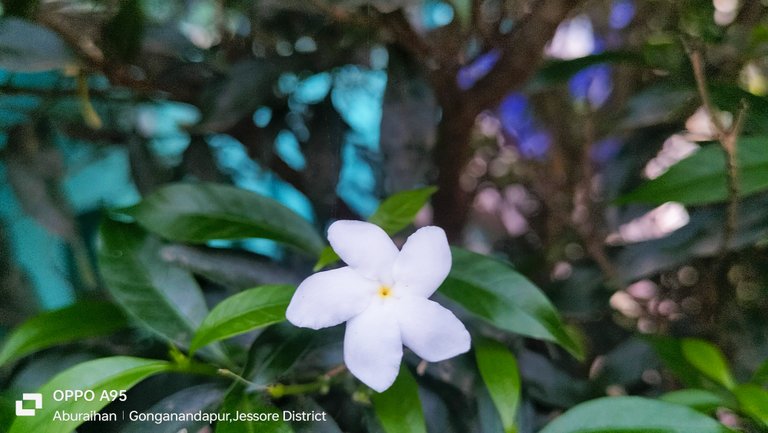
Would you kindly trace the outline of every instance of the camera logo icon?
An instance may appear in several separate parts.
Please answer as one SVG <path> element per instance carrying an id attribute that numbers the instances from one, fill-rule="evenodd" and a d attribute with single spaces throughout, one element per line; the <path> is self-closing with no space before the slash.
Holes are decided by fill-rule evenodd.
<path id="1" fill-rule="evenodd" d="M 42 394 L 38 393 L 24 393 L 22 396 L 22 400 L 16 400 L 16 409 L 15 411 L 17 416 L 22 417 L 34 416 L 37 410 L 42 409 Z M 24 402 L 34 402 L 34 408 L 24 408 Z"/>

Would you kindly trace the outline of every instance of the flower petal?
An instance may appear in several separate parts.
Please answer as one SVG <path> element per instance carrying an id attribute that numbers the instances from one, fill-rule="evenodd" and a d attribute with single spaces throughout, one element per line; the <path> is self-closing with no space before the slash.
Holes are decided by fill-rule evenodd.
<path id="1" fill-rule="evenodd" d="M 393 264 L 398 254 L 398 250 L 388 235 L 379 227 L 373 224 L 361 221 L 345 220 L 333 222 L 328 230 L 328 239 L 334 250 L 345 263 L 368 278 L 375 279 L 387 284 L 391 284 L 391 274 Z"/>
<path id="2" fill-rule="evenodd" d="M 471 337 L 461 321 L 450 311 L 435 302 L 420 297 L 410 296 L 401 299 L 398 304 L 397 313 L 403 343 L 420 357 L 430 362 L 438 362 L 466 352 L 470 349 Z"/>
<path id="3" fill-rule="evenodd" d="M 394 264 L 393 274 L 396 288 L 402 292 L 427 298 L 433 294 L 446 278 L 450 270 L 452 262 L 450 248 L 445 233 L 441 228 L 434 226 L 427 226 L 418 230 L 407 239 Z"/>
<path id="4" fill-rule="evenodd" d="M 350 372 L 369 387 L 379 392 L 383 392 L 393 384 L 398 374 L 403 352 L 400 331 L 394 312 L 391 307 L 392 303 L 385 305 L 374 303 L 359 315 L 348 321 L 346 331 L 344 343 L 344 361 Z"/>
<path id="5" fill-rule="evenodd" d="M 299 285 L 286 311 L 286 318 L 295 326 L 317 329 L 336 325 L 345 321 L 365 310 L 371 302 L 378 287 L 377 283 L 362 276 L 349 266 L 337 269 L 317 273 L 310 276 Z"/>

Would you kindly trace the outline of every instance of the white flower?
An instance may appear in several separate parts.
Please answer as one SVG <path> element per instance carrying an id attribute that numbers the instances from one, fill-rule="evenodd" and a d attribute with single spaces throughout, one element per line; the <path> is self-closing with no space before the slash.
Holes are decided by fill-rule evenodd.
<path id="1" fill-rule="evenodd" d="M 300 284 L 286 312 L 287 319 L 296 326 L 318 329 L 347 322 L 344 344 L 344 361 L 351 373 L 374 390 L 381 392 L 389 388 L 397 377 L 405 345 L 422 358 L 431 362 L 441 361 L 468 351 L 470 347 L 470 336 L 463 324 L 447 309 L 428 299 L 437 289 L 449 273 L 451 265 L 451 254 L 444 231 L 436 226 L 423 227 L 410 236 L 400 252 L 385 232 L 374 224 L 358 221 L 336 221 L 328 229 L 328 239 L 335 252 L 349 266 L 313 274 Z"/>

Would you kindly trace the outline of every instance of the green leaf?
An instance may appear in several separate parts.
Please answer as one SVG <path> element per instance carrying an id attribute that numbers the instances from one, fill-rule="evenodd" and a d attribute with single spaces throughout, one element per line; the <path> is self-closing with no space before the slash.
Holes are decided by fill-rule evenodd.
<path id="1" fill-rule="evenodd" d="M 202 293 L 195 280 L 189 272 L 163 263 L 157 253 L 161 244 L 157 238 L 150 236 L 136 225 L 122 223 L 107 219 L 101 224 L 98 257 L 100 269 L 108 290 L 125 312 L 137 322 L 155 334 L 180 346 L 187 347 L 196 329 L 208 312 Z"/>
<path id="2" fill-rule="evenodd" d="M 458 303 L 471 312 L 502 329 L 530 337 L 556 342 L 578 358 L 583 356 L 581 347 L 568 333 L 556 310 L 542 292 L 532 283 L 505 263 L 494 259 L 453 246 L 452 250 L 453 262 L 452 269 L 448 277 L 439 290 L 442 294 Z"/>
<path id="3" fill-rule="evenodd" d="M 481 376 L 500 415 L 504 429 L 506 433 L 515 433 L 517 429 L 515 423 L 517 409 L 520 399 L 520 390 L 521 385 L 517 361 L 514 355 L 503 345 L 495 341 L 486 339 L 475 340 L 475 351 L 477 363 Z"/>
<path id="4" fill-rule="evenodd" d="M 257 394 L 246 394 L 243 385 L 236 385 L 226 396 L 218 413 L 227 414 L 231 414 L 230 417 L 234 420 L 236 413 L 247 414 L 278 414 L 278 421 L 250 421 L 218 422 L 215 427 L 215 433 L 292 433 L 293 430 L 290 425 L 283 420 L 279 410 Z"/>
<path id="5" fill-rule="evenodd" d="M 285 325 L 280 324 L 270 327 L 257 337 L 251 346 L 243 376 L 258 385 L 272 384 L 293 367 L 303 355 L 313 348 L 318 343 L 317 332 L 295 327 L 286 323 Z"/>
<path id="6" fill-rule="evenodd" d="M 768 99 L 764 96 L 759 96 L 743 89 L 736 84 L 726 83 L 717 83 L 710 86 L 710 94 L 713 102 L 720 110 L 732 113 L 738 113 L 742 108 L 744 102 L 748 108 L 744 115 L 742 134 L 746 136 L 751 135 L 764 134 L 768 132 Z"/>
<path id="7" fill-rule="evenodd" d="M 0 366 L 34 352 L 57 345 L 94 337 L 110 334 L 126 327 L 127 323 L 126 318 L 119 309 L 112 304 L 104 302 L 83 302 L 65 308 L 41 314 L 28 320 L 13 330 L 0 350 Z"/>
<path id="8" fill-rule="evenodd" d="M 1 18 L 0 23 L 0 68 L 13 72 L 34 72 L 65 68 L 69 66 L 77 64 L 76 56 L 69 50 L 67 46 L 55 32 L 27 20 L 16 18 Z"/>
<path id="9" fill-rule="evenodd" d="M 527 86 L 527 91 L 532 92 L 542 91 L 553 86 L 561 84 L 566 82 L 576 74 L 582 70 L 591 66 L 607 63 L 616 64 L 621 64 L 628 63 L 638 65 L 643 65 L 645 63 L 641 54 L 624 51 L 606 51 L 600 53 L 567 60 L 552 60 L 547 62 L 540 68 Z"/>
<path id="10" fill-rule="evenodd" d="M 709 413 L 713 413 L 718 407 L 731 407 L 732 405 L 721 396 L 710 391 L 699 389 L 685 389 L 681 390 L 669 392 L 661 396 L 660 399 L 666 402 L 687 406 L 692 408 L 700 412 Z"/>
<path id="11" fill-rule="evenodd" d="M 7 432 L 15 416 L 14 410 L 14 406 L 11 400 L 0 394 L 0 432 Z"/>
<path id="12" fill-rule="evenodd" d="M 193 339 L 190 348 L 191 353 L 210 343 L 241 334 L 285 320 L 285 312 L 295 290 L 291 285 L 266 285 L 244 291 L 228 298 L 219 303 L 202 322 Z"/>
<path id="13" fill-rule="evenodd" d="M 219 81 L 205 86 L 201 96 L 202 104 L 202 118 L 199 124 L 195 126 L 195 131 L 200 133 L 221 132 L 228 130 L 243 118 L 250 117 L 259 106 L 269 103 L 270 96 L 277 81 L 287 64 L 279 64 L 264 58 L 246 57 L 233 63 Z"/>
<path id="14" fill-rule="evenodd" d="M 382 202 L 374 213 L 367 221 L 377 225 L 390 235 L 393 235 L 402 230 L 410 224 L 421 209 L 429 200 L 432 195 L 437 191 L 437 187 L 427 187 L 396 193 Z"/>
<path id="15" fill-rule="evenodd" d="M 134 60 L 141 51 L 141 47 L 146 28 L 146 20 L 141 0 L 127 0 L 121 2 L 118 12 L 107 22 L 102 27 L 102 32 L 101 36 L 109 54 L 122 61 L 128 62 Z"/>
<path id="16" fill-rule="evenodd" d="M 718 144 L 709 144 L 674 165 L 666 172 L 660 176 L 643 184 L 633 191 L 617 199 L 618 204 L 637 202 L 657 204 L 673 201 L 688 205 L 700 205 L 728 201 L 728 196 L 724 154 Z M 738 140 L 737 148 L 738 174 L 740 197 L 745 197 L 768 189 L 768 136 L 745 137 Z"/>
<path id="17" fill-rule="evenodd" d="M 437 191 L 437 187 L 427 187 L 416 189 L 397 193 L 384 200 L 377 209 L 371 216 L 368 221 L 379 226 L 391 236 L 402 230 L 410 224 L 421 209 L 429 200 L 432 195 Z M 321 252 L 318 260 L 313 269 L 316 272 L 325 267 L 340 260 L 339 256 L 333 250 L 330 246 L 326 246 Z"/>
<path id="18" fill-rule="evenodd" d="M 740 384 L 732 390 L 737 399 L 742 410 L 750 416 L 764 425 L 768 425 L 768 391 L 758 385 L 752 384 Z"/>
<path id="19" fill-rule="evenodd" d="M 697 372 L 690 364 L 683 353 L 681 341 L 674 338 L 662 336 L 645 336 L 644 338 L 650 343 L 666 367 L 670 369 L 681 382 L 686 386 L 690 388 L 699 388 L 704 385 L 702 375 Z"/>
<path id="20" fill-rule="evenodd" d="M 462 27 L 466 29 L 472 24 L 472 0 L 451 0 L 451 3 L 455 12 L 456 17 L 458 18 L 460 22 Z"/>
<path id="21" fill-rule="evenodd" d="M 405 366 L 401 366 L 399 374 L 393 385 L 382 393 L 376 393 L 371 397 L 377 417 L 386 433 L 426 433 L 426 427 L 416 381 Z"/>
<path id="22" fill-rule="evenodd" d="M 681 343 L 681 349 L 686 360 L 699 371 L 706 376 L 723 386 L 729 389 L 733 388 L 735 384 L 726 360 L 720 349 L 706 341 L 697 339 L 683 339 Z"/>
<path id="23" fill-rule="evenodd" d="M 186 388 L 165 397 L 143 413 L 174 413 L 194 415 L 198 412 L 214 412 L 220 403 L 224 393 L 221 385 L 207 383 Z M 203 420 L 186 419 L 170 420 L 158 425 L 151 418 L 146 421 L 133 421 L 127 424 L 119 433 L 178 433 L 183 431 L 194 432 L 207 431 L 203 430 L 209 423 Z"/>
<path id="24" fill-rule="evenodd" d="M 274 200 L 249 191 L 230 186 L 210 183 L 179 183 L 166 186 L 154 192 L 128 211 L 144 228 L 171 240 L 194 243 L 203 243 L 213 240 L 225 239 L 264 238 L 291 245 L 312 254 L 319 254 L 323 247 L 323 240 L 309 222 L 281 204 Z"/>
<path id="25" fill-rule="evenodd" d="M 172 370 L 171 364 L 163 361 L 120 356 L 94 360 L 79 364 L 59 374 L 39 389 L 43 399 L 43 407 L 32 417 L 17 417 L 8 433 L 44 432 L 49 433 L 69 433 L 80 425 L 83 421 L 54 421 L 54 416 L 57 412 L 71 414 L 89 413 L 93 411 L 99 411 L 111 402 L 99 398 L 103 391 L 118 390 L 128 390 L 141 381 L 153 375 Z M 63 401 L 55 401 L 52 394 L 57 390 L 92 390 L 97 397 L 91 401 L 83 399 Z"/>
<path id="26" fill-rule="evenodd" d="M 341 259 L 336 253 L 330 246 L 326 246 L 321 252 L 319 258 L 317 262 L 314 266 L 313 271 L 316 272 Z"/>
<path id="27" fill-rule="evenodd" d="M 634 433 L 723 433 L 731 431 L 707 416 L 684 406 L 638 397 L 606 397 L 585 402 L 572 408 L 546 426 L 538 433 L 607 433 L 611 432 Z"/>
<path id="28" fill-rule="evenodd" d="M 750 381 L 757 384 L 764 385 L 768 382 L 768 359 L 759 366 L 753 375 Z"/>

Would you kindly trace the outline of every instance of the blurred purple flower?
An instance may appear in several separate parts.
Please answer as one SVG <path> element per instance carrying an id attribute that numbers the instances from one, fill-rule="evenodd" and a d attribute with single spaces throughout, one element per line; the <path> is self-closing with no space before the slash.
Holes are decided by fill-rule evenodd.
<path id="1" fill-rule="evenodd" d="M 613 3 L 609 20 L 609 23 L 612 28 L 618 30 L 622 29 L 629 25 L 634 17 L 635 13 L 635 6 L 633 0 L 615 0 Z"/>
<path id="2" fill-rule="evenodd" d="M 552 141 L 550 133 L 546 131 L 535 131 L 530 135 L 526 136 L 518 142 L 518 149 L 520 153 L 524 158 L 538 160 L 544 160 L 546 157 L 551 146 L 551 141 Z"/>
<path id="3" fill-rule="evenodd" d="M 607 163 L 616 157 L 619 153 L 623 144 L 620 139 L 613 137 L 607 137 L 595 143 L 591 150 L 591 157 L 594 162 L 600 165 Z"/>
<path id="4" fill-rule="evenodd" d="M 500 52 L 495 49 L 476 57 L 474 61 L 460 69 L 457 75 L 457 83 L 460 89 L 465 90 L 470 88 L 479 80 L 483 77 L 491 70 L 498 60 L 500 56 Z"/>
<path id="5" fill-rule="evenodd" d="M 497 113 L 504 133 L 516 146 L 518 151 L 522 157 L 528 159 L 541 160 L 545 159 L 551 145 L 551 135 L 546 131 L 538 127 L 532 114 L 526 97 L 519 93 L 511 93 L 500 103 Z"/>
<path id="6" fill-rule="evenodd" d="M 608 64 L 598 64 L 586 68 L 580 71 L 571 78 L 569 82 L 569 90 L 574 99 L 578 102 L 587 102 L 592 108 L 599 108 L 606 102 L 610 95 L 613 87 L 611 71 L 611 67 Z"/>

